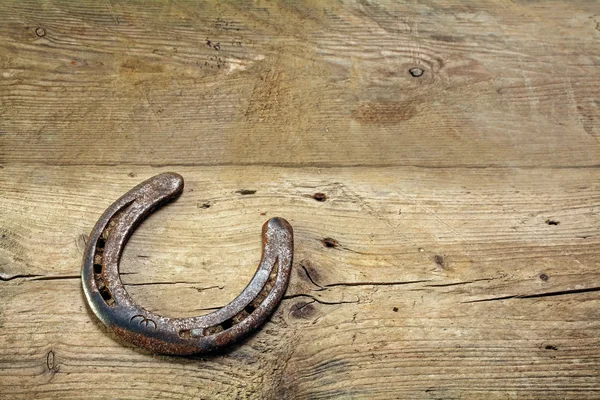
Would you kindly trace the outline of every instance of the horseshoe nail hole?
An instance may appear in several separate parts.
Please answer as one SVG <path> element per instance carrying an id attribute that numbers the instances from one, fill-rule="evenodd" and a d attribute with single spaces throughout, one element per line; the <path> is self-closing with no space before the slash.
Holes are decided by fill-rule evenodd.
<path id="1" fill-rule="evenodd" d="M 178 335 L 182 338 L 186 339 L 191 338 L 192 335 L 190 330 L 182 330 L 178 332 Z"/>
<path id="2" fill-rule="evenodd" d="M 103 264 L 103 257 L 102 255 L 98 250 L 94 256 L 94 264 Z"/>
<path id="3" fill-rule="evenodd" d="M 233 325 L 237 325 L 249 316 L 249 313 L 244 310 L 242 310 L 242 311 L 233 317 L 232 316 Z"/>
<path id="4" fill-rule="evenodd" d="M 273 286 L 275 282 L 277 277 L 278 269 L 276 266 L 271 272 L 265 286 L 269 285 Z"/>
<path id="5" fill-rule="evenodd" d="M 219 333 L 223 331 L 223 327 L 220 325 L 215 325 L 217 326 L 212 326 L 207 328 L 203 331 L 203 335 L 206 336 L 207 336 Z"/>
<path id="6" fill-rule="evenodd" d="M 233 326 L 233 322 L 232 319 L 228 319 L 220 324 L 223 330 L 226 330 L 232 327 Z"/>
<path id="7" fill-rule="evenodd" d="M 96 248 L 97 250 L 102 249 L 105 247 L 105 240 L 102 236 L 102 235 L 98 238 Z M 104 231 L 103 234 L 104 236 Z"/>
<path id="8" fill-rule="evenodd" d="M 248 304 L 244 309 L 248 314 L 252 314 L 253 311 L 254 313 L 255 308 L 252 304 Z"/>
<path id="9" fill-rule="evenodd" d="M 110 293 L 109 289 L 105 286 L 101 288 L 99 288 L 99 291 L 106 304 L 112 307 L 116 304 L 116 302 L 112 296 L 111 291 Z"/>
<path id="10" fill-rule="evenodd" d="M 252 303 L 257 309 L 262 303 L 267 296 L 268 292 L 267 294 L 266 285 L 263 289 L 256 297 L 253 301 Z"/>
<path id="11" fill-rule="evenodd" d="M 105 283 L 102 277 L 100 276 L 96 276 L 96 284 L 99 291 L 104 290 L 106 287 Z"/>
<path id="12" fill-rule="evenodd" d="M 104 246 L 105 242 L 104 239 L 99 238 L 96 246 L 93 263 L 93 270 L 95 274 L 100 274 L 102 273 L 103 265 L 102 267 L 103 260 Z"/>

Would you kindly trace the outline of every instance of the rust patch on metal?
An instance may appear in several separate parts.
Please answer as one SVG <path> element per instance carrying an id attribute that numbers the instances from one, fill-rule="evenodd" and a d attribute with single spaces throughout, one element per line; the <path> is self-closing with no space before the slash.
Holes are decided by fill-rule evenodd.
<path id="1" fill-rule="evenodd" d="M 91 308 L 98 317 L 121 338 L 157 353 L 184 355 L 198 353 L 206 353 L 234 343 L 265 322 L 278 305 L 287 287 L 291 271 L 293 254 L 293 229 L 284 218 L 271 218 L 263 225 L 263 256 L 257 271 L 251 281 L 237 298 L 217 311 L 203 316 L 188 318 L 169 318 L 151 312 L 135 303 L 122 284 L 119 275 L 119 261 L 125 244 L 137 226 L 158 207 L 178 197 L 183 192 L 183 177 L 174 173 L 164 173 L 145 181 L 128 192 L 109 207 L 101 217 L 92 231 L 85 250 L 82 272 L 82 280 L 85 294 Z"/>

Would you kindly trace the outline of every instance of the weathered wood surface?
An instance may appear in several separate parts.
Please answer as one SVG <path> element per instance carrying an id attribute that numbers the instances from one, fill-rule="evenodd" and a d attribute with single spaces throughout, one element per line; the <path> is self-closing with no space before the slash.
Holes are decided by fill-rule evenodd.
<path id="1" fill-rule="evenodd" d="M 599 398 L 600 390 L 600 4 L 592 1 L 516 2 L 499 0 L 482 4 L 463 2 L 236 2 L 14 1 L 0 3 L 0 398 L 299 398 L 438 399 L 461 398 Z M 293 224 L 296 238 L 294 272 L 286 297 L 270 322 L 239 346 L 215 356 L 186 358 L 155 356 L 114 339 L 87 309 L 78 277 L 85 237 L 108 204 L 142 180 L 168 169 L 183 174 L 187 185 L 182 198 L 151 216 L 132 237 L 122 260 L 123 281 L 136 300 L 154 311 L 174 316 L 196 315 L 225 304 L 242 290 L 260 259 L 260 225 L 271 216 L 283 216 Z M 421 77 L 411 76 L 410 68 L 422 68 Z M 325 201 L 315 201 L 314 193 L 325 193 Z"/>

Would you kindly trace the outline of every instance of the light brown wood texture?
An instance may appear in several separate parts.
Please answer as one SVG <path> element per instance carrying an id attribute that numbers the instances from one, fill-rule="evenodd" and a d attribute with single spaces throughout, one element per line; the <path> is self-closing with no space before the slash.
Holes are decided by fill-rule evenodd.
<path id="1" fill-rule="evenodd" d="M 231 399 L 531 399 L 600 398 L 600 4 L 595 1 L 526 2 L 503 0 L 485 2 L 267 1 L 10 1 L 0 3 L 0 399 L 90 398 Z M 183 174 L 187 185 L 181 198 L 152 215 L 131 238 L 121 262 L 122 279 L 135 299 L 150 310 L 174 317 L 203 314 L 233 299 L 251 278 L 261 256 L 260 226 L 273 215 L 287 218 L 295 229 L 295 258 L 289 291 L 270 321 L 245 341 L 222 353 L 201 357 L 156 356 L 113 338 L 86 306 L 79 277 L 83 248 L 94 222 L 113 201 L 138 183 L 165 170 Z"/>

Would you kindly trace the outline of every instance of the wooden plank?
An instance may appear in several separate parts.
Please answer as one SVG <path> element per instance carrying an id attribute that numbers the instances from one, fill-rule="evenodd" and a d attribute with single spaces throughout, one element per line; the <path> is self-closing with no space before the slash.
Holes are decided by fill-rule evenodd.
<path id="1" fill-rule="evenodd" d="M 80 398 L 83 390 L 88 398 L 209 398 L 213 397 L 282 398 L 445 398 L 490 396 L 494 398 L 596 398 L 598 393 L 598 301 L 596 293 L 471 304 L 462 303 L 459 288 L 410 290 L 411 286 L 397 287 L 387 286 L 355 288 L 355 293 L 363 298 L 362 302 L 324 304 L 296 299 L 285 300 L 273 320 L 246 342 L 227 354 L 204 358 L 178 358 L 154 356 L 122 344 L 107 334 L 83 304 L 79 280 L 35 281 L 3 288 L 3 316 L 1 365 L 3 397 Z"/>
<path id="2" fill-rule="evenodd" d="M 600 389 L 598 361 L 600 267 L 598 210 L 600 195 L 600 175 L 597 168 L 554 169 L 308 168 L 241 167 L 177 168 L 187 181 L 182 197 L 150 217 L 133 236 L 122 258 L 123 280 L 135 299 L 152 310 L 168 315 L 187 316 L 205 313 L 230 301 L 247 284 L 260 258 L 260 224 L 275 214 L 289 219 L 296 231 L 296 256 L 290 289 L 272 321 L 243 344 L 226 353 L 206 358 L 155 357 L 112 338 L 86 307 L 78 277 L 84 236 L 106 206 L 136 183 L 166 169 L 142 167 L 44 167 L 16 165 L 2 169 L 2 274 L 0 316 L 0 389 L 6 398 L 26 396 L 77 398 L 84 389 L 90 398 L 120 397 L 183 398 L 239 397 L 256 398 L 451 398 L 473 396 L 540 398 L 596 398 Z M 314 200 L 314 193 L 325 193 L 325 201 Z M 243 189 L 257 192 L 247 195 L 238 193 Z"/>
<path id="3" fill-rule="evenodd" d="M 433 166 L 600 166 L 598 95 L 600 89 L 598 9 L 596 2 L 554 2 L 550 4 L 499 1 L 470 5 L 446 1 L 423 4 L 383 2 L 301 2 L 295 3 L 209 2 L 201 6 L 192 1 L 152 2 L 107 1 L 103 2 L 39 1 L 2 1 L 0 12 L 4 21 L 0 29 L 0 61 L 3 76 L 0 92 L 1 161 L 45 164 L 236 165 L 346 166 L 350 165 Z M 421 77 L 413 77 L 408 70 L 417 66 L 425 71 Z"/>
<path id="4" fill-rule="evenodd" d="M 576 1 L 533 2 L 500 0 L 476 4 L 445 0 L 409 3 L 388 1 L 198 2 L 187 0 L 144 2 L 117 0 L 97 1 L 0 1 L 0 288 L 0 398 L 194 398 L 303 399 L 600 398 L 599 337 L 600 245 L 600 68 L 600 10 L 596 2 Z M 83 248 L 93 224 L 109 204 L 142 180 L 169 169 L 182 174 L 187 182 L 183 197 L 149 217 L 131 238 L 121 261 L 122 280 L 135 299 L 151 310 L 171 316 L 201 315 L 232 300 L 249 281 L 260 258 L 260 226 L 271 216 L 284 216 L 295 228 L 295 260 L 289 289 L 279 309 L 264 327 L 231 350 L 206 357 L 155 356 L 114 339 L 86 307 L 79 278 Z"/>

